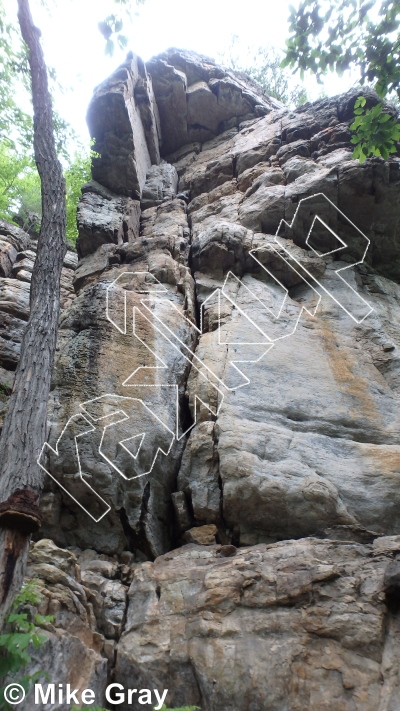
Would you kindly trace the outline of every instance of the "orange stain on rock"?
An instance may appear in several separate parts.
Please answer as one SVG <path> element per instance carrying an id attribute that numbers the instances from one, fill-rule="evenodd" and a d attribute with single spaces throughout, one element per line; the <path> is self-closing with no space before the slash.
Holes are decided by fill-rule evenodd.
<path id="1" fill-rule="evenodd" d="M 381 429 L 383 424 L 382 417 L 375 403 L 370 391 L 368 380 L 363 376 L 360 369 L 360 365 L 354 353 L 348 348 L 342 348 L 338 347 L 336 336 L 326 320 L 320 322 L 320 331 L 322 338 L 323 346 L 328 358 L 328 364 L 337 385 L 339 391 L 347 398 L 349 403 L 348 408 L 349 415 L 358 419 L 362 415 L 371 421 L 372 425 Z"/>

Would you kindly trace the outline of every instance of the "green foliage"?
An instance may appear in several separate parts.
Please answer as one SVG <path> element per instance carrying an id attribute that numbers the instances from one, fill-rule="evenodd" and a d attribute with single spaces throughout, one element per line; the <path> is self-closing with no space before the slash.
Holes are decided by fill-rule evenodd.
<path id="1" fill-rule="evenodd" d="M 7 139 L 10 145 L 18 143 L 26 150 L 32 152 L 33 132 L 33 123 L 32 116 L 21 109 L 15 100 L 15 96 L 25 92 L 28 98 L 29 78 L 29 71 L 26 50 L 19 33 L 14 26 L 6 21 L 4 6 L 2 0 L 0 0 L 0 103 L 1 107 L 0 118 L 0 141 Z"/>
<path id="2" fill-rule="evenodd" d="M 224 65 L 234 70 L 243 72 L 259 84 L 266 94 L 277 99 L 286 105 L 293 107 L 299 106 L 307 101 L 307 95 L 304 87 L 294 83 L 290 72 L 281 68 L 282 54 L 275 48 L 270 46 L 264 47 L 241 47 L 238 35 L 234 35 L 227 51 L 219 55 L 218 59 Z"/>
<path id="3" fill-rule="evenodd" d="M 159 710 L 162 711 L 194 711 L 200 708 L 201 707 L 194 706 L 190 706 L 182 707 L 178 709 L 170 709 L 163 705 L 163 707 Z"/>
<path id="4" fill-rule="evenodd" d="M 66 239 L 75 244 L 78 234 L 76 223 L 76 213 L 77 207 L 81 194 L 81 189 L 82 185 L 91 179 L 91 157 L 93 152 L 82 148 L 81 151 L 75 153 L 74 157 L 70 165 L 65 172 L 66 186 L 66 212 L 67 216 Z"/>
<path id="5" fill-rule="evenodd" d="M 19 153 L 6 142 L 1 142 L 0 147 L 0 218 L 10 222 L 16 221 L 14 216 L 18 215 L 18 224 L 26 228 L 31 221 L 32 213 L 41 217 L 41 190 L 40 179 L 33 161 L 25 155 Z M 66 208 L 67 218 L 66 239 L 75 243 L 78 235 L 76 224 L 76 211 L 81 192 L 82 185 L 91 179 L 91 151 L 80 146 L 80 150 L 75 152 L 74 156 L 65 171 L 66 187 Z"/>
<path id="6" fill-rule="evenodd" d="M 380 102 L 371 109 L 366 109 L 366 101 L 365 97 L 360 97 L 356 100 L 354 108 L 355 119 L 350 127 L 354 134 L 350 140 L 355 146 L 353 156 L 363 162 L 369 155 L 381 156 L 386 160 L 391 153 L 396 153 L 396 142 L 400 140 L 400 124 L 389 114 L 384 112 Z"/>
<path id="7" fill-rule="evenodd" d="M 23 152 L 20 151 L 7 140 L 3 140 L 0 144 L 0 218 L 12 222 L 14 214 L 18 213 L 23 221 L 28 217 L 28 213 L 33 212 L 40 216 L 41 210 L 40 180 L 33 160 Z"/>
<path id="8" fill-rule="evenodd" d="M 49 639 L 44 635 L 38 633 L 37 627 L 54 620 L 49 616 L 43 616 L 33 612 L 30 608 L 40 604 L 41 598 L 36 581 L 32 580 L 25 584 L 15 599 L 7 619 L 6 624 L 9 630 L 0 636 L 0 678 L 4 679 L 9 673 L 16 675 L 32 660 L 28 649 L 32 648 L 39 649 Z M 34 675 L 25 675 L 12 681 L 21 684 L 27 694 L 32 684 L 40 678 L 48 676 L 43 672 L 38 670 Z M 4 686 L 0 690 L 0 711 L 10 711 L 13 707 L 4 698 Z"/>
<path id="9" fill-rule="evenodd" d="M 376 2 L 369 0 L 333 0 L 328 4 L 315 0 L 302 0 L 298 9 L 291 6 L 289 20 L 291 35 L 287 42 L 286 55 L 281 67 L 291 67 L 303 77 L 306 70 L 312 71 L 319 83 L 326 71 L 335 71 L 339 76 L 352 67 L 359 67 L 361 84 L 372 84 L 380 97 L 400 99 L 400 0 L 383 0 Z M 380 104 L 370 110 L 365 109 L 365 105 L 358 104 L 356 115 L 352 128 L 355 132 L 352 141 L 355 146 L 353 156 L 363 160 L 370 155 L 379 155 L 386 157 L 395 150 L 395 143 L 398 139 L 398 123 L 384 112 Z"/>
<path id="10" fill-rule="evenodd" d="M 110 38 L 113 34 L 116 36 L 117 43 L 120 49 L 124 49 L 128 43 L 128 38 L 120 32 L 123 28 L 123 21 L 118 15 L 113 14 L 106 17 L 104 21 L 98 23 L 99 29 L 106 41 L 105 50 L 106 55 L 112 56 L 114 52 L 114 40 Z"/>
<path id="11" fill-rule="evenodd" d="M 302 0 L 298 9 L 291 6 L 289 22 L 292 35 L 287 42 L 287 51 L 283 66 L 290 66 L 301 72 L 307 70 L 313 71 L 319 82 L 328 69 L 340 75 L 352 66 L 359 66 L 362 83 L 374 83 L 377 91 L 382 97 L 393 92 L 399 93 L 400 75 L 400 43 L 399 39 L 400 11 L 400 0 L 383 0 L 379 3 L 368 0 L 334 0 L 326 5 L 318 0 Z M 378 10 L 378 17 L 372 20 L 369 13 L 371 9 Z"/>
<path id="12" fill-rule="evenodd" d="M 106 42 L 105 45 L 105 54 L 111 57 L 113 56 L 115 48 L 115 39 L 120 49 L 125 49 L 128 43 L 128 37 L 122 33 L 122 32 L 126 19 L 131 20 L 132 16 L 131 10 L 132 0 L 114 0 L 114 4 L 119 5 L 123 10 L 123 14 L 110 14 L 102 21 L 98 23 L 98 27 Z M 144 4 L 145 0 L 136 0 L 136 5 Z"/>
<path id="13" fill-rule="evenodd" d="M 0 382 L 0 398 L 2 399 L 10 395 L 10 389 L 7 385 L 6 383 Z"/>
<path id="14" fill-rule="evenodd" d="M 33 123 L 29 65 L 26 47 L 21 38 L 19 28 L 6 21 L 3 1 L 0 0 L 0 103 L 1 107 L 0 118 L 0 142 L 6 141 L 8 145 L 19 153 L 23 152 L 26 158 L 33 161 Z M 65 160 L 69 161 L 69 147 L 71 143 L 76 143 L 76 134 L 68 123 L 54 109 L 53 114 L 55 141 L 58 154 Z M 55 69 L 48 68 L 51 91 L 58 84 Z M 15 99 L 16 95 L 27 109 L 22 109 Z"/>

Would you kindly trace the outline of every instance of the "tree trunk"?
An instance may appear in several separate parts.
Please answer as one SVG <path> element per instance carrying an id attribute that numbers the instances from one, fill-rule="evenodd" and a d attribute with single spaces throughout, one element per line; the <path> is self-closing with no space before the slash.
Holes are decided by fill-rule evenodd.
<path id="1" fill-rule="evenodd" d="M 47 407 L 56 342 L 60 303 L 60 279 L 65 250 L 65 185 L 61 165 L 58 161 L 55 146 L 51 98 L 48 89 L 47 70 L 40 42 L 40 31 L 33 23 L 28 0 L 18 0 L 18 17 L 22 36 L 28 48 L 34 113 L 34 141 L 35 159 L 41 180 L 42 206 L 42 220 L 36 259 L 31 281 L 30 316 L 21 347 L 21 353 L 0 443 L 0 553 L 0 626 L 13 599 L 23 581 L 31 534 L 40 527 L 39 497 L 42 484 L 42 476 L 37 460 L 46 437 L 47 421 Z"/>

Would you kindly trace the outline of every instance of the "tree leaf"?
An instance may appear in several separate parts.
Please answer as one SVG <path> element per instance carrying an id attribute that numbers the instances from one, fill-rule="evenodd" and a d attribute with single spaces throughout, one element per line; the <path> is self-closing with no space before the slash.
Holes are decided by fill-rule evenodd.
<path id="1" fill-rule="evenodd" d="M 110 39 L 108 39 L 105 46 L 105 55 L 112 57 L 114 53 L 114 41 Z"/>
<path id="2" fill-rule="evenodd" d="M 100 31 L 104 38 L 108 41 L 113 32 L 112 28 L 110 26 L 107 22 L 103 21 L 102 21 L 98 23 L 98 27 Z"/>

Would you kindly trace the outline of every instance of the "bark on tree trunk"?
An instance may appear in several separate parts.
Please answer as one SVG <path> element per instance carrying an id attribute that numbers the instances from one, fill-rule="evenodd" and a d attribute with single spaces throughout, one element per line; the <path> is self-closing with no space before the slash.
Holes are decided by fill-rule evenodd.
<path id="1" fill-rule="evenodd" d="M 38 503 L 42 484 L 42 475 L 36 459 L 46 438 L 47 418 L 47 407 L 56 342 L 60 303 L 60 279 L 65 250 L 65 185 L 61 165 L 58 161 L 55 146 L 51 97 L 48 88 L 47 70 L 40 42 L 40 31 L 33 23 L 28 0 L 18 0 L 18 17 L 22 36 L 28 48 L 34 113 L 34 141 L 35 159 L 41 180 L 42 204 L 42 220 L 36 260 L 32 276 L 30 303 L 30 316 L 22 343 L 19 363 L 0 442 L 0 552 L 0 627 L 15 595 L 23 581 L 31 534 L 41 524 Z"/>

